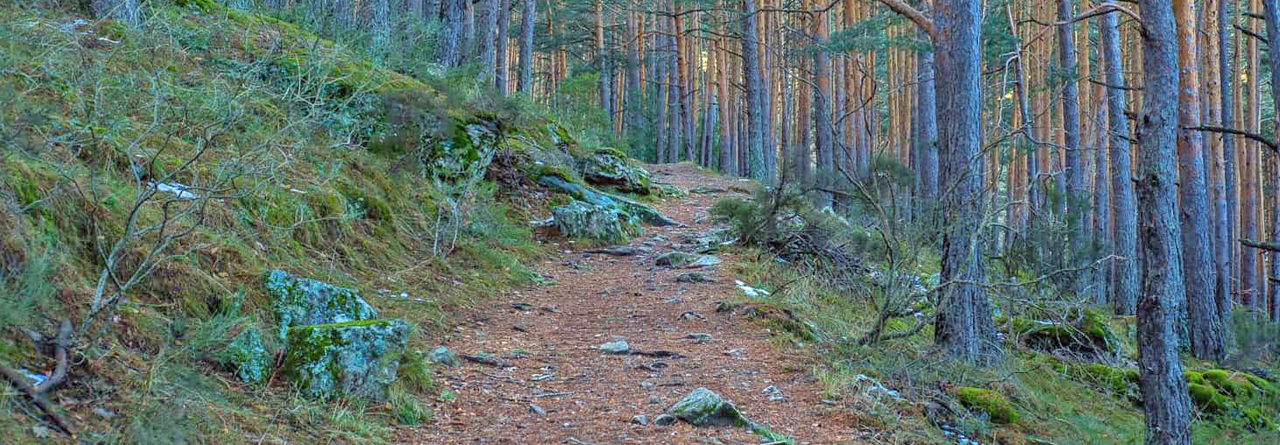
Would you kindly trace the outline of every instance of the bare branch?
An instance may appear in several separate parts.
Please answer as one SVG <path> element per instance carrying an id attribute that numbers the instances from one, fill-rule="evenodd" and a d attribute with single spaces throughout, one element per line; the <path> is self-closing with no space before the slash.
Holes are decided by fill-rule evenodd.
<path id="1" fill-rule="evenodd" d="M 939 34 L 933 22 L 920 11 L 908 5 L 901 0 L 878 0 L 883 4 L 893 11 L 905 17 L 913 22 L 934 41 L 938 40 Z"/>

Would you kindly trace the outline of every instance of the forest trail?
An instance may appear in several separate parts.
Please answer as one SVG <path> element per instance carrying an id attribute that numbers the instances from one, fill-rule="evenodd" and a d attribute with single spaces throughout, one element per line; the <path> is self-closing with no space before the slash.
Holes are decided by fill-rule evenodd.
<path id="1" fill-rule="evenodd" d="M 701 186 L 715 193 L 695 193 L 659 204 L 658 208 L 686 227 L 648 227 L 627 246 L 640 251 L 631 257 L 589 252 L 566 242 L 556 246 L 561 253 L 535 267 L 550 283 L 513 290 L 458 315 L 461 322 L 442 342 L 458 355 L 486 353 L 502 360 L 501 367 L 464 360 L 457 367 L 436 367 L 436 383 L 456 395 L 455 401 L 434 401 L 435 420 L 424 426 L 398 432 L 398 443 L 450 444 L 760 444 L 762 439 L 744 428 L 731 427 L 694 427 L 681 421 L 672 426 L 654 426 L 654 418 L 696 388 L 705 387 L 734 402 L 747 418 L 794 438 L 798 444 L 849 443 L 854 423 L 839 401 L 823 400 L 821 384 L 809 373 L 814 358 L 784 355 L 771 345 L 765 327 L 737 313 L 717 313 L 715 304 L 741 292 L 730 269 L 735 255 L 719 253 L 723 264 L 697 269 L 674 269 L 654 266 L 657 255 L 690 247 L 681 240 L 713 229 L 707 211 L 721 196 L 745 192 L 745 182 L 701 172 L 689 164 L 648 166 L 655 182 L 671 184 L 687 191 Z M 604 354 L 599 346 L 621 337 L 635 352 L 671 351 L 680 357 Z M 715 283 L 680 283 L 677 276 L 695 271 L 714 279 Z M 711 334 L 708 342 L 690 338 L 691 334 Z M 647 416 L 647 425 L 632 423 L 637 415 Z"/>

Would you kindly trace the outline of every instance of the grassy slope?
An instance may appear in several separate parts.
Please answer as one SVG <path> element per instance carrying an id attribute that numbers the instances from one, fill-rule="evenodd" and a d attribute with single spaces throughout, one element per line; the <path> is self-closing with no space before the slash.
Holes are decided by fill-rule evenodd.
<path id="1" fill-rule="evenodd" d="M 769 326 L 784 334 L 775 337 L 779 346 L 827 358 L 815 363 L 813 371 L 832 394 L 854 395 L 853 414 L 869 425 L 878 426 L 887 433 L 876 438 L 884 443 L 946 443 L 937 428 L 930 426 L 924 406 L 934 402 L 952 403 L 955 387 L 974 386 L 991 388 L 1007 396 L 1021 415 L 1021 421 L 1009 426 L 995 425 L 967 413 L 956 404 L 950 405 L 959 415 L 951 420 L 963 430 L 982 438 L 1010 444 L 1141 444 L 1143 440 L 1143 416 L 1128 397 L 1137 395 L 1135 386 L 1119 394 L 1106 381 L 1083 373 L 1065 373 L 1044 354 L 1006 344 L 1008 360 L 989 369 L 973 369 L 942 360 L 930 347 L 933 333 L 928 327 L 914 336 L 870 346 L 859 346 L 855 340 L 875 323 L 866 299 L 833 293 L 821 280 L 806 276 L 788 264 L 775 263 L 768 254 L 742 256 L 761 259 L 741 266 L 736 272 L 751 284 L 780 290 L 764 298 L 764 302 L 793 310 L 799 318 L 812 321 L 818 333 L 814 341 L 806 341 L 774 324 Z M 1199 414 L 1193 425 L 1193 444 L 1280 443 L 1280 435 L 1275 422 L 1280 409 L 1274 396 L 1267 400 L 1241 401 L 1262 409 L 1274 422 L 1269 430 L 1252 431 L 1243 418 L 1225 418 Z M 913 401 L 926 404 L 900 404 L 877 402 L 864 383 L 858 381 L 857 374 L 875 377 Z M 1132 318 L 1112 321 L 1112 327 L 1124 343 L 1121 350 L 1134 355 Z M 1189 358 L 1184 360 L 1188 369 L 1210 369 L 1211 365 Z M 890 322 L 889 332 L 914 324 L 909 318 L 898 324 Z M 935 264 L 937 259 L 923 258 L 920 265 Z M 738 302 L 748 301 L 743 295 L 736 295 Z M 929 270 L 917 271 L 927 276 Z"/>
<path id="2" fill-rule="evenodd" d="M 212 363 L 218 345 L 247 325 L 270 326 L 269 303 L 259 283 L 266 269 L 279 268 L 361 290 L 383 314 L 408 319 L 421 328 L 410 348 L 428 350 L 431 331 L 443 325 L 447 309 L 490 295 L 512 282 L 537 278 L 521 265 L 540 252 L 524 223 L 537 208 L 537 200 L 507 199 L 515 187 L 490 182 L 474 191 L 476 202 L 447 261 L 431 255 L 443 193 L 422 178 L 384 110 L 409 107 L 438 119 L 433 131 L 479 115 L 504 117 L 514 150 L 549 144 L 545 126 L 515 105 L 461 89 L 444 93 L 418 80 L 378 69 L 338 45 L 274 19 L 190 5 L 158 7 L 145 27 L 132 30 L 112 22 L 76 24 L 77 12 L 0 5 L 0 163 L 0 294 L 0 359 L 27 370 L 46 372 L 53 364 L 19 333 L 23 328 L 52 334 L 57 317 L 69 316 L 79 327 L 103 263 L 97 249 L 119 236 L 139 187 L 129 159 L 156 156 L 154 177 L 177 171 L 172 181 L 191 185 L 236 170 L 227 199 L 211 202 L 204 222 L 168 250 L 187 254 L 164 264 L 133 289 L 92 339 L 77 348 L 81 361 L 55 397 L 84 438 L 109 443 L 184 443 L 379 441 L 389 439 L 389 424 L 422 422 L 412 397 L 398 396 L 389 405 L 318 404 L 297 398 L 287 384 L 277 380 L 266 388 L 246 387 Z M 6 386 L 0 397 L 0 435 L 9 443 L 43 442 L 33 406 Z M 428 374 L 418 373 L 396 393 L 433 396 Z M 499 158 L 497 171 L 510 173 L 502 180 L 518 181 L 522 154 Z M 158 221 L 164 207 L 151 201 L 139 212 L 141 221 Z M 144 246 L 128 248 L 123 267 L 135 265 Z M 188 169 L 180 169 L 185 159 L 205 146 L 208 151 Z M 378 289 L 411 295 L 408 300 L 377 297 Z"/>

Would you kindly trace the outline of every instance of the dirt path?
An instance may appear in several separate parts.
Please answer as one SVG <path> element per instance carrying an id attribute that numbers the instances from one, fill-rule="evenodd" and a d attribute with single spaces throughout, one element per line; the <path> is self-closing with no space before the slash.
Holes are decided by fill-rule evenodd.
<path id="1" fill-rule="evenodd" d="M 715 313 L 714 303 L 738 292 L 731 271 L 732 255 L 719 254 L 726 263 L 697 270 L 717 282 L 698 284 L 676 282 L 676 277 L 691 270 L 654 267 L 657 255 L 681 248 L 682 238 L 710 230 L 706 209 L 726 193 L 696 194 L 659 205 L 660 210 L 688 227 L 650 227 L 629 246 L 653 251 L 625 257 L 588 253 L 569 243 L 558 246 L 564 254 L 536 266 L 539 271 L 557 284 L 536 286 L 512 292 L 461 315 L 465 321 L 444 341 L 457 354 L 488 353 L 503 359 L 505 368 L 465 362 L 459 367 L 437 369 L 437 382 L 457 395 L 455 401 L 435 403 L 436 420 L 422 428 L 402 431 L 400 442 L 439 444 L 760 444 L 761 438 L 738 427 L 654 426 L 651 419 L 695 388 L 706 387 L 735 402 L 746 416 L 794 438 L 801 444 L 843 443 L 850 439 L 851 421 L 840 409 L 822 400 L 820 385 L 806 372 L 811 366 L 801 358 L 784 356 L 771 346 L 765 329 L 746 318 Z M 687 165 L 650 166 L 654 180 L 687 190 L 700 186 L 726 190 L 742 184 L 735 180 L 706 175 Z M 677 352 L 678 358 L 601 354 L 599 345 L 622 336 L 634 350 Z M 686 336 L 695 333 L 712 334 L 709 342 L 697 343 Z M 785 400 L 772 400 L 765 388 L 775 386 Z M 649 425 L 632 424 L 636 415 L 648 416 Z M 689 310 L 697 316 L 682 316 Z"/>

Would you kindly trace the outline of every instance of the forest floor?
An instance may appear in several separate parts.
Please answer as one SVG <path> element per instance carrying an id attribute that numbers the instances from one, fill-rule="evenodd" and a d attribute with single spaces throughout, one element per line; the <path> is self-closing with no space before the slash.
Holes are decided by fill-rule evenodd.
<path id="1" fill-rule="evenodd" d="M 703 172 L 688 164 L 649 166 L 654 181 L 701 192 L 658 204 L 658 208 L 684 227 L 645 227 L 645 233 L 628 243 L 635 255 L 611 255 L 566 241 L 556 247 L 560 253 L 536 266 L 545 283 L 513 291 L 458 315 L 459 324 L 442 341 L 452 352 L 501 359 L 497 366 L 464 360 L 456 367 L 437 367 L 436 380 L 447 396 L 435 402 L 435 421 L 419 428 L 400 431 L 395 442 L 443 444 L 622 444 L 626 443 L 715 444 L 760 444 L 762 438 L 741 427 L 694 427 L 681 421 L 672 426 L 654 426 L 654 418 L 694 389 L 703 386 L 734 402 L 747 418 L 795 439 L 796 444 L 849 443 L 856 433 L 851 416 L 840 401 L 824 399 L 821 386 L 809 371 L 820 359 L 784 352 L 772 345 L 766 327 L 733 311 L 717 313 L 716 304 L 741 291 L 731 270 L 735 260 L 733 253 L 716 253 L 725 263 L 697 269 L 677 269 L 655 266 L 657 255 L 682 249 L 682 240 L 708 232 L 714 227 L 707 210 L 725 194 L 746 194 L 745 183 Z M 601 353 L 601 344 L 623 338 L 630 345 L 631 354 Z M 715 281 L 711 283 L 681 283 L 676 277 L 695 271 Z M 634 416 L 647 416 L 642 426 Z"/>

